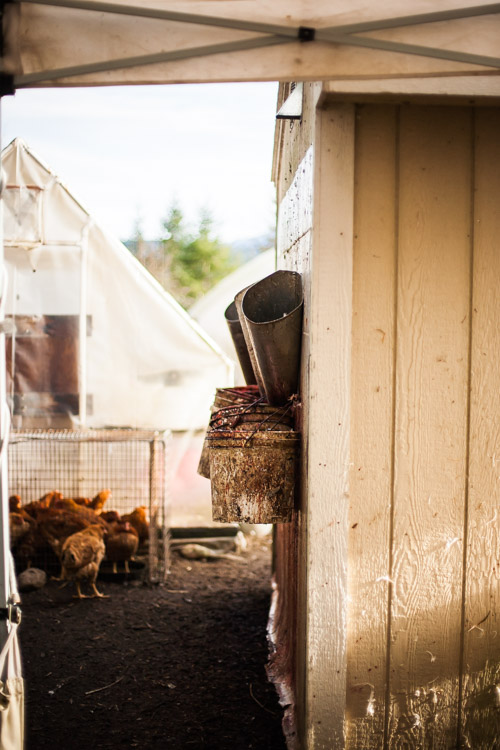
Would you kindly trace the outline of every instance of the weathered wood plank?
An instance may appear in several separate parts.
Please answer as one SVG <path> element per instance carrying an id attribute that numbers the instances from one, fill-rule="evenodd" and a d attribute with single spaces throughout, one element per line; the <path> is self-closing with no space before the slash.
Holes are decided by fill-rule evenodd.
<path id="1" fill-rule="evenodd" d="M 463 108 L 402 107 L 400 125 L 399 232 L 395 448 L 394 522 L 391 621 L 390 685 L 391 699 L 387 744 L 392 748 L 454 748 L 457 736 L 461 634 L 463 546 L 465 509 L 465 475 L 468 377 L 470 253 L 471 113 Z"/>
<path id="2" fill-rule="evenodd" d="M 321 92 L 321 84 L 303 86 L 307 113 L 301 123 L 278 122 L 277 130 L 282 133 L 283 127 L 287 128 L 287 140 L 281 138 L 275 166 L 279 206 L 277 239 L 278 267 L 302 273 L 304 293 L 304 306 L 301 381 L 300 389 L 303 409 L 303 415 L 307 413 L 309 386 L 311 286 L 312 190 L 314 175 L 314 127 L 317 99 Z M 307 419 L 302 419 L 302 433 L 300 506 L 293 523 L 277 531 L 276 564 L 276 588 L 273 597 L 276 613 L 276 624 L 284 638 L 283 624 L 287 627 L 286 642 L 281 644 L 281 662 L 277 688 L 281 696 L 285 685 L 288 689 L 283 725 L 289 749 L 300 748 L 305 734 L 306 690 L 307 606 L 306 514 L 308 491 L 308 450 Z M 275 660 L 270 674 L 272 679 L 276 679 Z M 287 553 L 282 542 L 285 537 L 289 546 Z M 294 172 L 290 172 L 289 165 L 293 165 Z M 297 565 L 296 573 L 292 568 Z"/>
<path id="3" fill-rule="evenodd" d="M 307 734 L 306 747 L 316 750 L 341 750 L 344 746 L 344 723 L 346 679 L 346 577 L 348 525 L 350 369 L 351 338 L 354 145 L 354 111 L 352 105 L 334 104 L 318 112 L 314 159 L 315 179 L 314 192 L 313 255 L 311 273 L 310 337 L 308 439 L 307 576 L 308 605 L 307 616 L 306 728 Z"/>
<path id="4" fill-rule="evenodd" d="M 457 75 L 452 77 L 422 78 L 402 78 L 354 80 L 333 80 L 325 83 L 325 90 L 338 96 L 355 97 L 357 101 L 366 100 L 383 96 L 385 101 L 397 100 L 407 100 L 410 95 L 414 102 L 417 96 L 421 105 L 427 98 L 427 103 L 435 102 L 437 96 L 442 97 L 446 100 L 447 104 L 465 102 L 465 97 L 473 98 L 476 102 L 482 97 L 487 97 L 492 104 L 498 103 L 500 95 L 500 75 L 479 77 L 474 75 L 464 76 Z"/>
<path id="5" fill-rule="evenodd" d="M 392 485 L 393 399 L 396 246 L 395 229 L 396 197 L 396 162 L 397 108 L 381 106 L 368 106 L 358 108 L 356 118 L 352 360 L 351 391 L 351 457 L 348 580 L 347 673 L 347 747 L 358 750 L 382 748 L 384 738 L 388 620 L 387 580 L 390 575 L 390 546 Z"/>
<path id="6" fill-rule="evenodd" d="M 464 650 L 464 684 L 462 708 L 463 747 L 486 750 L 495 746 L 500 736 L 499 692 L 500 674 L 500 606 L 498 601 L 500 582 L 500 377 L 500 254 L 498 240 L 500 233 L 500 109 L 483 109 L 476 112 L 473 293 L 472 304 L 470 437 L 469 472 L 469 516 L 467 544 Z"/>

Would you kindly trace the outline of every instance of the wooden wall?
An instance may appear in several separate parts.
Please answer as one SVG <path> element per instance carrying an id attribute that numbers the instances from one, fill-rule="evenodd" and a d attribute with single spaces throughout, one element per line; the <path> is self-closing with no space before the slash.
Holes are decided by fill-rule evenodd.
<path id="1" fill-rule="evenodd" d="M 289 750 L 301 749 L 306 717 L 307 639 L 306 635 L 308 606 L 306 595 L 306 572 L 308 565 L 306 554 L 306 530 L 309 471 L 307 466 L 308 450 L 307 408 L 303 417 L 304 438 L 301 455 L 301 478 L 296 512 L 292 524 L 277 524 L 275 531 L 275 589 L 270 633 L 273 646 L 269 673 L 276 685 L 285 709 L 283 726 Z M 301 121 L 285 121 L 277 122 L 274 173 L 278 194 L 278 267 L 302 272 L 305 301 L 302 348 L 301 394 L 309 393 L 310 330 L 311 288 L 312 201 L 314 174 L 312 143 L 315 128 L 316 106 L 322 85 L 305 84 L 305 112 Z M 289 93 L 289 85 L 281 86 L 279 105 Z"/>
<path id="2" fill-rule="evenodd" d="M 499 449 L 500 319 L 500 208 L 500 110 L 451 107 L 383 106 L 369 105 L 356 107 L 354 219 L 350 509 L 349 528 L 347 671 L 347 748 L 391 747 L 490 748 L 500 733 L 499 705 L 500 655 L 498 565 L 499 542 L 497 513 L 500 497 L 495 451 Z"/>
<path id="3" fill-rule="evenodd" d="M 284 185 L 283 175 L 293 175 L 279 195 L 281 211 L 290 215 L 295 183 L 309 153 L 314 182 L 307 254 L 300 243 L 281 242 L 284 262 L 304 272 L 306 281 L 306 343 L 303 376 L 305 450 L 298 565 L 299 635 L 297 665 L 301 744 L 306 749 L 494 748 L 500 733 L 499 513 L 500 419 L 500 110 L 491 108 L 342 103 L 326 100 L 316 112 L 316 127 L 308 129 L 309 149 L 281 145 L 278 184 Z"/>

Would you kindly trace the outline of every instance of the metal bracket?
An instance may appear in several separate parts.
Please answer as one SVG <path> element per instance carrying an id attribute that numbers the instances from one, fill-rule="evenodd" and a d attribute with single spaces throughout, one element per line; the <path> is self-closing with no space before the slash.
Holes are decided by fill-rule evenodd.
<path id="1" fill-rule="evenodd" d="M 311 27 L 305 27 L 301 26 L 298 30 L 298 39 L 302 42 L 307 42 L 314 41 L 316 33 L 315 29 Z"/>
<path id="2" fill-rule="evenodd" d="M 289 96 L 284 102 L 276 115 L 276 119 L 281 120 L 289 119 L 290 120 L 299 120 L 302 118 L 303 104 L 303 83 L 298 81 L 295 85 Z"/>
<path id="3" fill-rule="evenodd" d="M 10 74 L 0 73 L 0 97 L 7 95 L 11 95 L 15 94 L 14 76 Z"/>

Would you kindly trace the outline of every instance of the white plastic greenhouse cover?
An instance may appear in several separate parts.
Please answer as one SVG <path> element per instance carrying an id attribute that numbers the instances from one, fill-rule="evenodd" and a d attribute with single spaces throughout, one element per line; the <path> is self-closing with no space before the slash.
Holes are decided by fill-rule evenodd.
<path id="1" fill-rule="evenodd" d="M 499 71 L 500 5 L 458 0 L 385 0 L 243 0 L 112 0 L 108 3 L 89 0 L 24 0 L 5 3 L 3 23 L 3 72 L 13 76 L 12 87 L 93 85 L 256 80 L 358 80 L 460 77 L 464 87 L 471 89 L 478 75 L 489 78 L 488 94 L 499 93 Z"/>
<path id="2" fill-rule="evenodd" d="M 260 253 L 245 263 L 219 282 L 201 298 L 194 303 L 190 310 L 192 316 L 231 359 L 235 365 L 235 385 L 241 385 L 245 383 L 241 369 L 238 363 L 235 348 L 224 315 L 226 309 L 233 300 L 236 294 L 247 286 L 256 282 L 270 274 L 276 269 L 276 250 L 272 248 Z"/>
<path id="3" fill-rule="evenodd" d="M 177 430 L 200 429 L 206 426 L 215 388 L 232 384 L 233 365 L 214 342 L 156 281 L 120 242 L 104 232 L 55 175 L 20 139 L 16 139 L 2 151 L 2 162 L 7 178 L 4 193 L 4 236 L 5 260 L 9 276 L 6 314 L 18 316 L 68 316 L 79 321 L 79 415 L 75 423 L 92 427 L 115 426 Z"/>

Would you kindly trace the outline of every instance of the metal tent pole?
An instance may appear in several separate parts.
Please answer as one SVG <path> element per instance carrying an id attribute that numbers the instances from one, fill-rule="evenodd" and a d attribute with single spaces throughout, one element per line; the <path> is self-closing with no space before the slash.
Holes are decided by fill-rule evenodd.
<path id="1" fill-rule="evenodd" d="M 8 448 L 10 425 L 10 411 L 7 404 L 6 381 L 5 328 L 5 310 L 7 283 L 7 272 L 4 262 L 3 233 L 3 203 L 2 194 L 4 187 L 4 177 L 0 159 L 0 651 L 4 646 L 11 629 L 10 623 L 20 621 L 20 610 L 17 605 L 19 601 L 14 574 L 12 557 L 10 551 L 9 516 L 8 500 L 9 496 L 8 485 Z"/>
<path id="2" fill-rule="evenodd" d="M 8 409 L 6 403 L 6 373 L 5 350 L 5 336 L 1 329 L 4 319 L 6 280 L 6 270 L 4 264 L 3 235 L 3 200 L 0 199 L 0 347 L 0 610 L 6 610 L 9 603 L 9 538 L 8 515 L 8 486 L 6 441 L 8 437 Z M 0 643 L 4 643 L 7 636 L 7 623 L 4 618 L 0 618 Z M 3 170 L 0 177 L 0 198 L 3 187 Z"/>

